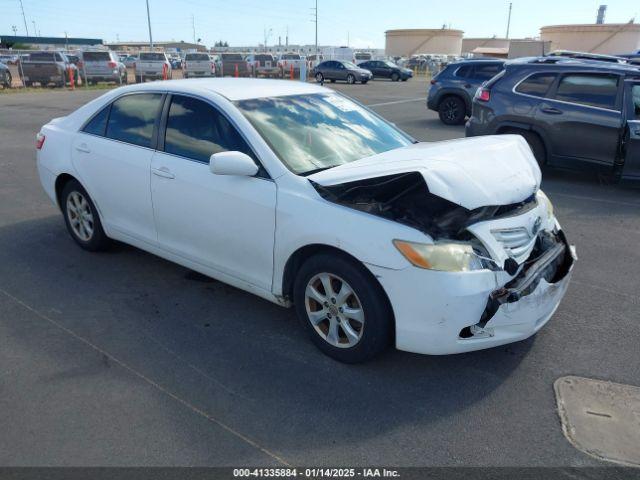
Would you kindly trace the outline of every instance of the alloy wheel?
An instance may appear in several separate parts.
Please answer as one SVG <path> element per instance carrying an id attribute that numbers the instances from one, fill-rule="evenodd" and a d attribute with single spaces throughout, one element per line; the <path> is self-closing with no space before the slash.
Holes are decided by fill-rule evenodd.
<path id="1" fill-rule="evenodd" d="M 350 348 L 356 345 L 362 337 L 365 321 L 365 315 L 360 301 L 351 286 L 343 279 L 336 275 L 324 272 L 315 275 L 308 282 L 305 291 L 305 306 L 308 319 L 320 337 L 332 346 L 340 348 Z"/>
<path id="2" fill-rule="evenodd" d="M 87 242 L 91 240 L 94 232 L 94 219 L 91 207 L 83 194 L 77 191 L 73 191 L 67 196 L 66 208 L 67 214 L 72 231 L 82 241 Z"/>
<path id="3" fill-rule="evenodd" d="M 444 105 L 444 115 L 447 120 L 451 122 L 455 122 L 458 118 L 459 114 L 459 107 L 457 102 L 453 100 L 447 100 Z"/>

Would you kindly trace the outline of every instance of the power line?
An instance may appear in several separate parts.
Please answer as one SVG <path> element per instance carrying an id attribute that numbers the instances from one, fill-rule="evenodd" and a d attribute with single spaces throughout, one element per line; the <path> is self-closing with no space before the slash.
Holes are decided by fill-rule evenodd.
<path id="1" fill-rule="evenodd" d="M 25 14 L 22 0 L 19 0 L 20 5 L 22 13 L 24 24 L 26 32 L 26 35 L 29 36 L 29 32 L 28 28 Z"/>

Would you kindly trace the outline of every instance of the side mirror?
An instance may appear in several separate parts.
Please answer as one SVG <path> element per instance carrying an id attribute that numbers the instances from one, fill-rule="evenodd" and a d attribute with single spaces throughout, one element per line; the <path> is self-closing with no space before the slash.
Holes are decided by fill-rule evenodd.
<path id="1" fill-rule="evenodd" d="M 256 175 L 259 169 L 253 159 L 244 153 L 237 151 L 226 151 L 211 155 L 209 165 L 211 172 L 217 175 L 252 176 Z"/>

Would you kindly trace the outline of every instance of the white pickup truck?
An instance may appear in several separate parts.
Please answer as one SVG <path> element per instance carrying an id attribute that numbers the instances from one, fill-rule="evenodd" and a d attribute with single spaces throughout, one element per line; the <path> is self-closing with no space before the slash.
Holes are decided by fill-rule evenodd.
<path id="1" fill-rule="evenodd" d="M 172 73 L 171 64 L 166 54 L 161 52 L 140 52 L 134 67 L 135 71 L 135 77 L 136 83 L 142 83 L 148 79 L 155 80 L 163 79 L 165 74 L 168 79 L 172 78 Z"/>
<path id="2" fill-rule="evenodd" d="M 215 61 L 206 53 L 186 53 L 183 65 L 183 78 L 204 77 L 213 77 L 217 75 Z"/>
<path id="3" fill-rule="evenodd" d="M 280 55 L 278 61 L 278 65 L 282 72 L 283 78 L 287 78 L 290 74 L 292 65 L 293 67 L 295 77 L 299 74 L 301 66 L 306 60 L 302 58 L 299 54 L 295 53 L 285 53 Z"/>

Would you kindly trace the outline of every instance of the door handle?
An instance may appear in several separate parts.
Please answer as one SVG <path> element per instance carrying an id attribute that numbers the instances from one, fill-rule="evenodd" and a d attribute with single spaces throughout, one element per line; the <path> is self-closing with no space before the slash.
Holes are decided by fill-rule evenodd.
<path id="1" fill-rule="evenodd" d="M 76 144 L 75 148 L 77 151 L 86 153 L 90 153 L 91 151 L 89 147 L 84 143 L 81 144 L 77 145 Z"/>
<path id="2" fill-rule="evenodd" d="M 169 169 L 165 167 L 162 167 L 159 169 L 152 168 L 152 173 L 157 176 L 164 178 L 170 179 L 174 179 L 176 177 L 175 176 Z"/>
<path id="3" fill-rule="evenodd" d="M 559 115 L 563 113 L 562 111 L 556 108 L 552 107 L 544 107 L 540 110 L 544 113 L 554 115 Z"/>

